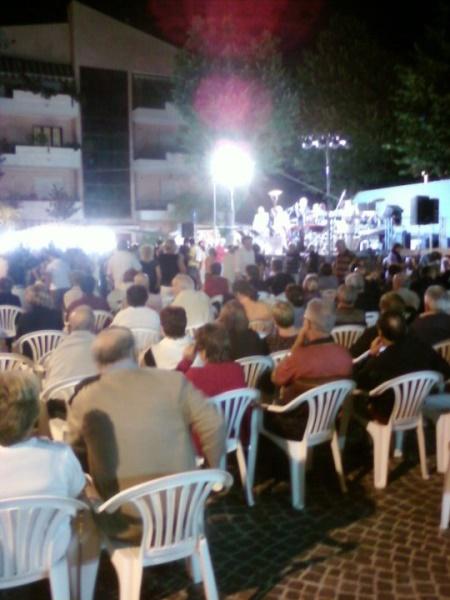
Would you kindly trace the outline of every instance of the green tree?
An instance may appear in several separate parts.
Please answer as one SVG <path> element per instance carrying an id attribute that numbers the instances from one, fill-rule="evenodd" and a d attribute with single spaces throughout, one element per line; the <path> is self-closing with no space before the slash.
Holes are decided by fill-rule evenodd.
<path id="1" fill-rule="evenodd" d="M 215 51 L 211 51 L 211 36 L 204 21 L 200 19 L 193 25 L 187 45 L 177 55 L 174 83 L 174 101 L 184 120 L 180 135 L 181 145 L 191 158 L 193 168 L 204 178 L 207 174 L 207 159 L 216 141 L 225 138 L 245 143 L 250 147 L 258 170 L 265 173 L 275 173 L 288 158 L 296 144 L 299 106 L 298 96 L 285 67 L 275 41 L 265 34 L 249 42 L 245 49 L 237 53 L 234 44 L 235 40 L 231 34 L 228 43 L 214 45 Z M 233 24 L 226 21 L 222 27 L 233 29 Z M 222 31 L 218 37 L 227 40 Z"/>
<path id="2" fill-rule="evenodd" d="M 395 182 L 398 178 L 395 166 L 386 144 L 392 141 L 393 129 L 392 109 L 390 99 L 396 80 L 393 59 L 369 33 L 365 26 L 353 17 L 335 16 L 319 35 L 313 47 L 304 52 L 297 70 L 298 89 L 300 97 L 300 123 L 299 132 L 301 136 L 330 134 L 339 135 L 350 142 L 350 149 L 330 151 L 332 172 L 331 193 L 338 196 L 345 187 L 349 194 L 361 189 Z M 299 143 L 296 159 L 296 166 L 301 178 L 312 185 L 325 189 L 324 174 L 324 152 L 313 149 L 304 151 Z"/>
<path id="3" fill-rule="evenodd" d="M 402 172 L 415 176 L 420 176 L 423 170 L 438 177 L 449 177 L 450 171 L 450 8 L 442 3 L 439 12 L 439 22 L 429 29 L 422 47 L 417 47 L 412 64 L 403 66 L 398 69 L 400 85 L 394 96 L 394 114 L 396 122 L 396 137 L 391 147 L 396 151 L 396 161 Z"/>

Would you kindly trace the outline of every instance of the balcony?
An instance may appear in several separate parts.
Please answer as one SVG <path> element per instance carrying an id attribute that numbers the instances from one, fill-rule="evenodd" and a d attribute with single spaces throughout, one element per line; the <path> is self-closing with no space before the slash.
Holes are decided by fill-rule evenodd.
<path id="1" fill-rule="evenodd" d="M 135 108 L 132 113 L 134 123 L 141 125 L 174 125 L 179 126 L 182 122 L 181 116 L 173 104 L 167 102 L 164 109 L 154 108 L 142 108 L 144 107 Z"/>
<path id="2" fill-rule="evenodd" d="M 71 96 L 63 94 L 59 94 L 46 98 L 39 94 L 31 92 L 19 90 L 14 90 L 12 97 L 0 97 L 0 112 L 2 115 L 21 116 L 32 115 L 36 117 L 56 117 L 72 119 L 79 116 L 79 104 Z"/>
<path id="3" fill-rule="evenodd" d="M 4 162 L 2 163 L 2 167 L 12 167 L 16 168 L 29 167 L 35 167 L 40 168 L 44 167 L 77 169 L 81 169 L 81 153 L 80 149 L 62 147 L 15 145 L 15 151 L 3 153 Z"/>
<path id="4" fill-rule="evenodd" d="M 133 170 L 139 172 L 166 175 L 172 174 L 179 175 L 188 174 L 189 168 L 186 159 L 186 155 L 179 153 L 167 153 L 165 158 L 138 158 L 133 161 Z"/>

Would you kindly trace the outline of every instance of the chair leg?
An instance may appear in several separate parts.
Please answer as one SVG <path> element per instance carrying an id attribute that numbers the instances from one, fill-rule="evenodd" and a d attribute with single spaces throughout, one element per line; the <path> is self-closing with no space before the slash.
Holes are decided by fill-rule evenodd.
<path id="1" fill-rule="evenodd" d="M 450 414 L 447 413 L 440 416 L 437 421 L 436 428 L 436 449 L 437 471 L 445 474 L 449 460 L 449 451 L 448 444 L 450 440 Z"/>
<path id="2" fill-rule="evenodd" d="M 291 487 L 291 493 L 292 505 L 294 509 L 300 510 L 304 509 L 305 477 L 307 454 L 307 447 L 305 444 L 297 442 L 293 443 L 288 442 L 288 452 L 290 465 Z"/>
<path id="3" fill-rule="evenodd" d="M 188 572 L 192 580 L 196 584 L 202 582 L 202 574 L 200 562 L 198 554 L 194 554 L 186 560 Z"/>
<path id="4" fill-rule="evenodd" d="M 424 479 L 429 479 L 428 467 L 427 466 L 426 451 L 423 422 L 421 418 L 418 423 L 416 428 L 418 444 L 421 469 L 422 477 Z"/>
<path id="5" fill-rule="evenodd" d="M 250 443 L 248 451 L 246 484 L 245 487 L 247 503 L 250 506 L 254 506 L 255 503 L 253 493 L 253 488 L 255 472 L 258 447 L 260 426 L 262 419 L 262 412 L 256 408 L 252 411 L 251 422 L 251 428 Z"/>
<path id="6" fill-rule="evenodd" d="M 238 441 L 236 452 L 237 459 L 241 481 L 246 497 L 247 504 L 251 505 L 250 502 L 251 498 L 249 498 L 247 491 L 247 476 L 248 478 L 247 470 L 247 466 L 244 451 L 242 445 L 240 441 Z"/>
<path id="7" fill-rule="evenodd" d="M 373 451 L 374 455 L 374 488 L 381 489 L 385 488 L 387 484 L 389 461 L 389 456 L 391 436 L 391 427 L 379 425 L 373 422 L 370 422 L 367 429 L 373 439 L 374 445 Z"/>
<path id="8" fill-rule="evenodd" d="M 445 474 L 444 481 L 443 492 L 441 510 L 441 515 L 440 528 L 445 529 L 448 527 L 450 518 L 450 461 Z M 449 449 L 447 445 L 447 451 Z"/>
<path id="9" fill-rule="evenodd" d="M 350 421 L 352 417 L 353 411 L 353 397 L 350 393 L 345 400 L 342 406 L 341 416 L 338 433 L 340 451 L 344 451 L 346 442 L 347 433 Z"/>
<path id="10" fill-rule="evenodd" d="M 124 548 L 111 551 L 111 561 L 115 568 L 119 582 L 119 586 L 120 592 L 119 596 L 120 600 L 140 600 L 140 596 L 142 577 L 143 566 L 136 553 L 129 552 L 132 549 Z"/>
<path id="11" fill-rule="evenodd" d="M 402 431 L 396 431 L 395 434 L 395 438 L 394 457 L 397 458 L 401 458 L 403 455 L 403 450 L 404 432 Z"/>
<path id="12" fill-rule="evenodd" d="M 198 551 L 200 559 L 200 568 L 202 573 L 205 595 L 207 600 L 219 600 L 218 592 L 213 567 L 206 538 L 202 536 L 199 541 Z"/>
<path id="13" fill-rule="evenodd" d="M 51 567 L 49 575 L 52 600 L 70 600 L 69 571 L 67 560 L 63 558 Z"/>
<path id="14" fill-rule="evenodd" d="M 338 437 L 335 430 L 331 442 L 331 448 L 335 467 L 339 480 L 339 482 L 342 493 L 347 493 L 347 488 L 343 468 L 342 459 Z"/>

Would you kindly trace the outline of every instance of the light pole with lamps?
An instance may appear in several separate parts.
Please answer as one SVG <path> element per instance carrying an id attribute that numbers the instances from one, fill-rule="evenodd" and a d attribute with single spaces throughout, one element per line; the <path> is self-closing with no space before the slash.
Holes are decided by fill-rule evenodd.
<path id="1" fill-rule="evenodd" d="M 216 185 L 220 184 L 229 189 L 230 197 L 230 234 L 232 239 L 235 226 L 235 208 L 234 193 L 236 187 L 248 185 L 252 181 L 254 170 L 254 163 L 251 157 L 242 145 L 231 141 L 220 141 L 216 146 L 213 152 L 210 165 L 214 189 L 214 204 L 213 208 L 214 230 L 216 230 Z"/>

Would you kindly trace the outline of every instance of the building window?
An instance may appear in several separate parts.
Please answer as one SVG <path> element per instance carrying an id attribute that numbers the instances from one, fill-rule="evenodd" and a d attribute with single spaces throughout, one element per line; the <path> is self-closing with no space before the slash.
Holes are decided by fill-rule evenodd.
<path id="1" fill-rule="evenodd" d="M 37 126 L 33 126 L 33 132 L 32 136 L 34 145 L 45 146 L 62 146 L 63 138 L 63 133 L 61 127 L 40 126 L 35 125 Z"/>
<path id="2" fill-rule="evenodd" d="M 133 75 L 133 109 L 138 108 L 165 109 L 165 104 L 172 101 L 173 95 L 173 85 L 171 80 L 165 77 L 138 75 Z"/>

